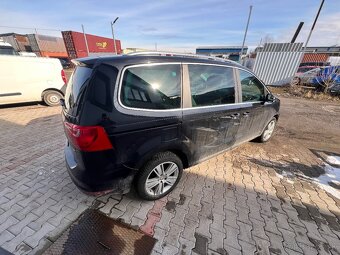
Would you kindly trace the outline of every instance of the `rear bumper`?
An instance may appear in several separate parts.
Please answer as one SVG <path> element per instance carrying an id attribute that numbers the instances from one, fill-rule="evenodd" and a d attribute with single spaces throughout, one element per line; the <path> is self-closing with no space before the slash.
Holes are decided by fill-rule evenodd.
<path id="1" fill-rule="evenodd" d="M 69 174 L 72 180 L 79 189 L 85 193 L 91 195 L 100 195 L 111 192 L 119 193 L 124 194 L 129 192 L 131 187 L 132 182 L 134 177 L 135 171 L 128 168 L 122 166 L 118 167 L 112 168 L 112 164 L 105 164 L 102 159 L 99 155 L 91 155 L 89 160 L 93 161 L 97 156 L 98 162 L 91 162 L 95 164 L 86 164 L 86 160 L 78 160 L 78 163 L 76 159 L 75 154 L 77 154 L 77 160 L 79 156 L 69 145 L 66 145 L 64 150 L 65 156 L 66 166 Z M 81 156 L 85 157 L 88 155 L 83 155 Z M 97 154 L 101 152 L 96 152 Z"/>

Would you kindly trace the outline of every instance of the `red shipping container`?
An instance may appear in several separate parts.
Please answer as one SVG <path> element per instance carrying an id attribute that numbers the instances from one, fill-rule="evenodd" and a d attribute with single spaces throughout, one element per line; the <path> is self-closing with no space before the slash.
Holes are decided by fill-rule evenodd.
<path id="1" fill-rule="evenodd" d="M 62 58 L 68 58 L 68 56 L 67 52 L 54 52 L 44 51 L 40 51 L 40 56 L 43 57 L 47 57 Z"/>
<path id="2" fill-rule="evenodd" d="M 51 52 L 57 52 L 66 53 L 66 50 L 63 39 L 58 37 L 49 36 L 43 35 L 39 35 L 35 34 L 35 37 L 40 51 Z"/>
<path id="3" fill-rule="evenodd" d="M 84 34 L 79 32 L 69 31 L 62 31 L 64 41 L 68 54 L 70 58 L 75 58 L 86 57 L 88 56 L 86 46 Z M 89 52 L 92 53 L 115 53 L 113 39 L 87 34 L 86 35 L 86 39 L 88 44 Z M 115 40 L 116 44 L 117 52 L 118 54 L 122 52 L 121 48 L 121 44 L 120 40 Z"/>

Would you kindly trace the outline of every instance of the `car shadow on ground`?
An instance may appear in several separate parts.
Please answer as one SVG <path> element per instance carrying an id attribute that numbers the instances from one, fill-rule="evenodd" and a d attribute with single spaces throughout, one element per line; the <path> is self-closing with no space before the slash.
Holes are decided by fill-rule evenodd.
<path id="1" fill-rule="evenodd" d="M 281 175 L 284 174 L 293 174 L 296 176 L 304 176 L 312 178 L 316 177 L 316 178 L 324 174 L 325 174 L 325 169 L 318 165 L 313 165 L 309 166 L 302 163 L 294 162 L 285 160 L 279 163 L 280 162 L 275 162 L 268 160 L 261 160 L 257 159 L 249 158 L 249 161 L 260 166 L 269 168 L 273 168 L 277 173 Z"/>

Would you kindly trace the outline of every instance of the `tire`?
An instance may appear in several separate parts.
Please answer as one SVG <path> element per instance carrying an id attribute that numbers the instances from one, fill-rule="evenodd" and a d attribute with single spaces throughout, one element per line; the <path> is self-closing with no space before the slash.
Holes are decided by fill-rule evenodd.
<path id="1" fill-rule="evenodd" d="M 262 134 L 258 137 L 258 141 L 262 143 L 269 141 L 273 134 L 276 126 L 277 119 L 274 116 L 267 125 Z"/>
<path id="2" fill-rule="evenodd" d="M 60 105 L 60 99 L 64 98 L 63 97 L 63 96 L 60 92 L 52 90 L 48 90 L 43 93 L 43 99 L 44 103 L 48 105 L 49 106 L 56 106 Z"/>
<path id="3" fill-rule="evenodd" d="M 156 200 L 165 196 L 169 193 L 175 188 L 179 181 L 182 175 L 183 169 L 183 165 L 181 160 L 178 156 L 171 152 L 163 152 L 157 154 L 142 167 L 140 171 L 136 177 L 136 182 L 135 182 L 137 194 L 143 199 L 148 200 Z M 149 184 L 147 188 L 147 186 L 147 180 Z"/>

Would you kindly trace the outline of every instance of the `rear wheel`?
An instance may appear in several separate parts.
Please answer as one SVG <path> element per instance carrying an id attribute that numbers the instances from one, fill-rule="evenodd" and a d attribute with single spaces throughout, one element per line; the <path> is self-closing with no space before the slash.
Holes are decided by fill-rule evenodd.
<path id="1" fill-rule="evenodd" d="M 138 195 L 142 198 L 148 200 L 155 200 L 163 197 L 173 190 L 178 183 L 182 175 L 183 169 L 183 165 L 179 157 L 173 153 L 169 152 L 163 152 L 155 155 L 151 160 L 146 163 L 137 176 L 136 183 L 136 187 Z"/>
<path id="2" fill-rule="evenodd" d="M 60 92 L 52 90 L 48 90 L 43 93 L 43 100 L 47 105 L 52 106 L 56 106 L 60 105 L 60 99 L 64 98 L 63 97 L 63 96 Z"/>
<path id="3" fill-rule="evenodd" d="M 268 141 L 272 136 L 274 132 L 276 124 L 277 121 L 275 117 L 273 118 L 272 118 L 259 138 L 259 141 L 263 143 Z"/>

